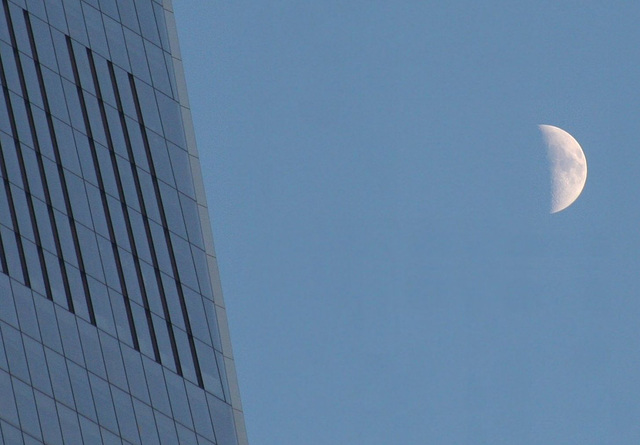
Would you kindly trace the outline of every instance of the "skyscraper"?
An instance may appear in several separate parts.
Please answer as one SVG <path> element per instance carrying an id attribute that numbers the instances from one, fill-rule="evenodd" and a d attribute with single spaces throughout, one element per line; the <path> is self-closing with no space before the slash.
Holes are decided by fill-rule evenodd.
<path id="1" fill-rule="evenodd" d="M 0 0 L 0 256 L 0 441 L 5 444 L 243 444 L 247 442 L 206 203 L 177 40 L 171 0 Z"/>

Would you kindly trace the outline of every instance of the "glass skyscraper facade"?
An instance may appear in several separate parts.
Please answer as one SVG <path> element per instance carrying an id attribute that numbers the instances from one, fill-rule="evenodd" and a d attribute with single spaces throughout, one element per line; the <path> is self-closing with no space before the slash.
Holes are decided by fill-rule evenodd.
<path id="1" fill-rule="evenodd" d="M 0 441 L 4 444 L 247 444 L 246 435 L 197 150 L 195 144 L 173 14 L 171 0 L 0 0 L 0 337 Z"/>

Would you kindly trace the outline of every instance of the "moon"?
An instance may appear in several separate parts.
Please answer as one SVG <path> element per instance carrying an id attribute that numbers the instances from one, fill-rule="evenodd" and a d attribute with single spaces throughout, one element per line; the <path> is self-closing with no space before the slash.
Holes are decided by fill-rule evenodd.
<path id="1" fill-rule="evenodd" d="M 547 148 L 547 157 L 549 162 L 551 181 L 551 200 L 550 213 L 557 213 L 569 207 L 580 195 L 586 182 L 587 174 L 587 164 L 585 155 L 579 143 L 567 132 L 557 127 L 550 125 L 538 125 Z"/>

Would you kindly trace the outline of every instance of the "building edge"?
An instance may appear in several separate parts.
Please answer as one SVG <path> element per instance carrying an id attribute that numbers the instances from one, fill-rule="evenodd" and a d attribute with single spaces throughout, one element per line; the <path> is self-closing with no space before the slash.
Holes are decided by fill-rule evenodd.
<path id="1" fill-rule="evenodd" d="M 210 218 L 204 186 L 188 96 L 186 83 L 173 7 L 172 0 L 163 0 L 163 7 L 171 48 L 172 65 L 178 91 L 178 100 L 181 108 L 181 112 L 189 156 L 191 160 L 190 164 L 196 195 L 200 219 L 206 251 L 208 267 L 212 286 L 219 332 L 223 351 L 225 372 L 228 380 L 230 401 L 233 411 L 235 428 L 239 445 L 248 445 L 248 442 L 239 388 L 224 301 L 215 251 Z"/>

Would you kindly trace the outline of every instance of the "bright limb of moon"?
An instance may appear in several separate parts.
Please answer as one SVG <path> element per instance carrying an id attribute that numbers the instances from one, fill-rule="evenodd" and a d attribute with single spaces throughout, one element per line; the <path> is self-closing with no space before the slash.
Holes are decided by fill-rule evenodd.
<path id="1" fill-rule="evenodd" d="M 547 155 L 549 163 L 551 176 L 551 202 L 550 213 L 556 213 L 570 206 L 580 195 L 586 182 L 587 174 L 587 164 L 585 155 L 578 142 L 567 132 L 557 127 L 549 125 L 538 125 L 547 146 Z"/>

